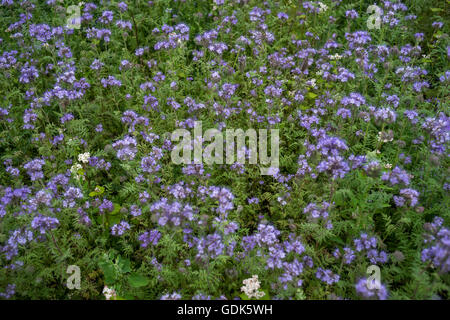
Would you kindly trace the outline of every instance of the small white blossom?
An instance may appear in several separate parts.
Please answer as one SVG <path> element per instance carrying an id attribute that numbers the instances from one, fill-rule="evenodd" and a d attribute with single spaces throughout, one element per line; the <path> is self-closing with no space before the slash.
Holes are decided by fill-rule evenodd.
<path id="1" fill-rule="evenodd" d="M 77 164 L 72 165 L 70 170 L 71 172 L 78 181 L 80 179 L 80 175 L 78 173 L 79 170 L 83 168 L 82 167 L 79 163 L 75 163 Z M 82 176 L 83 180 L 85 180 L 85 178 L 86 177 Z"/>
<path id="2" fill-rule="evenodd" d="M 241 291 L 242 291 L 246 294 L 248 298 L 257 298 L 257 299 L 261 298 L 266 294 L 262 291 L 259 291 L 260 286 L 260 282 L 258 280 L 258 275 L 254 275 L 250 278 L 243 280 L 243 283 L 245 285 L 241 287 Z"/>
<path id="3" fill-rule="evenodd" d="M 114 298 L 114 300 L 117 296 L 116 291 L 112 288 L 110 288 L 105 285 L 103 290 L 103 294 L 105 295 L 106 300 L 111 300 L 111 298 Z"/>
<path id="4" fill-rule="evenodd" d="M 322 13 L 328 10 L 328 6 L 321 2 L 318 2 L 319 8 L 319 12 Z"/>
<path id="5" fill-rule="evenodd" d="M 88 152 L 81 154 L 78 155 L 78 161 L 79 161 L 86 164 L 87 163 L 89 162 L 90 157 L 90 153 Z"/>

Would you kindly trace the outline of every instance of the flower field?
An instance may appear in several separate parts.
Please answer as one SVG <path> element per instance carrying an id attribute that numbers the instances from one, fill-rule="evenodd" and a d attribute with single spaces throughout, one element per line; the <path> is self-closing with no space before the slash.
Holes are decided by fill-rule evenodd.
<path id="1" fill-rule="evenodd" d="M 450 122 L 450 0 L 331 0 L 311 1 L 287 0 L 118 0 L 83 2 L 64 0 L 0 0 L 0 299 L 90 299 L 94 300 L 181 299 L 305 300 L 310 299 L 450 299 L 450 171 L 449 162 Z M 216 142 L 231 129 L 245 131 L 244 143 L 225 141 L 237 155 L 226 162 L 208 152 L 222 150 L 203 132 L 213 130 Z M 192 152 L 199 151 L 203 158 L 190 161 Z M 188 161 L 177 161 L 174 155 L 182 152 Z M 187 139 L 199 127 L 203 135 Z"/>

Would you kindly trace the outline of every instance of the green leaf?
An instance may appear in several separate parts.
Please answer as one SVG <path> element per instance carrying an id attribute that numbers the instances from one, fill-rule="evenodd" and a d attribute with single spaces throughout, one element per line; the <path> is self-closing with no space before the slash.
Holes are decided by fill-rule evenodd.
<path id="1" fill-rule="evenodd" d="M 114 208 L 112 212 L 108 214 L 110 215 L 114 215 L 118 214 L 121 208 L 120 204 L 114 203 Z"/>
<path id="2" fill-rule="evenodd" d="M 128 276 L 128 279 L 129 283 L 132 287 L 136 288 L 140 287 L 145 286 L 149 283 L 149 279 L 148 278 L 137 273 L 133 273 Z"/>
<path id="3" fill-rule="evenodd" d="M 308 92 L 308 97 L 311 99 L 313 99 L 317 97 L 317 94 L 316 94 L 312 92 Z"/>
<path id="4" fill-rule="evenodd" d="M 122 273 L 126 273 L 131 271 L 131 263 L 129 259 L 123 258 L 120 255 L 118 259 L 118 264 L 122 272 Z"/>
<path id="5" fill-rule="evenodd" d="M 113 285 L 116 278 L 116 272 L 113 264 L 109 261 L 103 261 L 99 263 L 99 267 L 100 267 L 105 277 L 105 283 L 108 285 Z"/>

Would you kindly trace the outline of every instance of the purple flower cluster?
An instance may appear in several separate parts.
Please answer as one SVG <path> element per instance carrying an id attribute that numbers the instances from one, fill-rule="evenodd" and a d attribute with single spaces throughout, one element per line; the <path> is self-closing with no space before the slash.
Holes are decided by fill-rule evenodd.
<path id="1" fill-rule="evenodd" d="M 441 217 L 435 217 L 432 223 L 425 224 L 424 229 L 428 232 L 425 236 L 424 243 L 428 245 L 428 247 L 422 250 L 421 257 L 422 261 L 426 261 L 431 262 L 433 267 L 439 269 L 440 274 L 444 274 L 450 272 L 450 230 L 442 225 L 444 221 Z"/>
<path id="2" fill-rule="evenodd" d="M 174 27 L 166 25 L 163 25 L 160 30 L 157 28 L 154 29 L 152 33 L 156 35 L 160 35 L 160 40 L 155 44 L 154 49 L 157 50 L 161 50 L 174 49 L 180 46 L 184 42 L 189 40 L 189 33 L 190 29 L 186 24 L 182 23 Z"/>
<path id="3" fill-rule="evenodd" d="M 160 200 L 150 205 L 150 212 L 154 213 L 157 219 L 159 225 L 164 226 L 170 224 L 174 226 L 180 226 L 183 221 L 191 221 L 194 219 L 195 209 L 188 204 L 183 204 L 177 201 L 170 202 L 165 198 L 161 198 Z"/>
<path id="4" fill-rule="evenodd" d="M 31 223 L 31 227 L 34 229 L 39 229 L 40 234 L 45 234 L 47 230 L 48 231 L 56 228 L 59 224 L 59 220 L 57 218 L 47 217 L 49 216 L 38 215 L 33 219 Z"/>
<path id="5" fill-rule="evenodd" d="M 339 281 L 340 277 L 339 275 L 334 273 L 331 270 L 320 268 L 321 267 L 317 268 L 316 275 L 317 279 L 318 279 L 328 284 L 329 285 L 333 285 L 331 284 L 336 283 Z"/>
<path id="6" fill-rule="evenodd" d="M 404 170 L 403 170 L 397 166 L 390 172 L 386 172 L 381 176 L 381 180 L 386 181 L 387 181 L 392 185 L 403 184 L 407 186 L 410 184 L 410 175 Z"/>
<path id="7" fill-rule="evenodd" d="M 121 140 L 119 140 L 113 143 L 112 146 L 117 152 L 117 157 L 121 160 L 133 160 L 136 155 L 137 151 L 137 142 L 135 138 L 130 136 L 126 136 Z"/>
<path id="8" fill-rule="evenodd" d="M 303 211 L 303 213 L 308 215 L 308 220 L 311 222 L 316 222 L 320 219 L 326 223 L 326 228 L 328 229 L 332 229 L 332 224 L 330 219 L 329 218 L 329 214 L 327 210 L 330 208 L 330 203 L 324 201 L 321 205 L 322 206 L 319 206 L 315 203 L 311 203 L 306 206 Z"/>
<path id="9" fill-rule="evenodd" d="M 409 207 L 414 207 L 416 206 L 418 202 L 419 192 L 413 189 L 408 188 L 406 189 L 401 189 L 400 191 L 400 195 L 398 196 L 393 196 L 394 202 L 397 207 L 402 207 L 406 205 L 404 204 L 411 206 Z"/>
<path id="10" fill-rule="evenodd" d="M 111 234 L 114 236 L 122 236 L 125 232 L 131 228 L 129 224 L 125 221 L 121 221 L 120 223 L 116 224 L 111 227 Z"/>
<path id="11" fill-rule="evenodd" d="M 366 299 L 373 299 L 386 300 L 388 295 L 386 287 L 382 284 L 378 283 L 374 280 L 371 285 L 368 285 L 368 279 L 364 278 L 360 278 L 355 285 L 356 293 L 360 296 Z M 370 289 L 369 288 L 369 287 L 374 287 Z"/>
<path id="12" fill-rule="evenodd" d="M 45 161 L 41 159 L 35 159 L 29 162 L 28 162 L 24 165 L 24 169 L 27 170 L 27 173 L 30 177 L 32 182 L 44 178 L 44 175 L 42 171 L 42 167 L 45 165 Z"/>
<path id="13" fill-rule="evenodd" d="M 149 246 L 150 245 L 156 246 L 158 244 L 160 237 L 161 239 L 161 233 L 157 230 L 156 229 L 149 231 L 145 232 L 138 237 L 139 242 L 141 242 L 141 247 L 145 248 Z"/>

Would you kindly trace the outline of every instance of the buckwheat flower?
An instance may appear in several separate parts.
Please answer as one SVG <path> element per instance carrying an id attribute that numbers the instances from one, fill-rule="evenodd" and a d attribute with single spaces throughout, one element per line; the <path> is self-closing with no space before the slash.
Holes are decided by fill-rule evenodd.
<path id="1" fill-rule="evenodd" d="M 78 161 L 80 161 L 80 162 L 85 164 L 89 162 L 90 157 L 90 153 L 88 152 L 80 154 L 78 156 Z"/>
<path id="2" fill-rule="evenodd" d="M 106 300 L 116 299 L 117 295 L 116 291 L 112 288 L 109 288 L 109 287 L 105 285 L 103 290 L 102 292 L 104 295 Z"/>
<path id="3" fill-rule="evenodd" d="M 367 278 L 362 278 L 355 284 L 356 293 L 360 296 L 366 299 L 373 299 L 386 300 L 387 298 L 387 291 L 385 286 L 376 280 L 372 281 L 370 284 Z M 370 288 L 368 287 L 374 287 L 372 288 L 368 289 Z"/>
<path id="4" fill-rule="evenodd" d="M 244 280 L 243 281 L 244 286 L 241 287 L 241 291 L 245 293 L 249 299 L 254 298 L 258 299 L 263 297 L 266 294 L 262 291 L 259 291 L 260 285 L 260 283 L 258 279 L 258 275 L 253 275 L 252 277 Z"/>
<path id="5" fill-rule="evenodd" d="M 319 13 L 322 13 L 328 10 L 328 6 L 325 4 L 321 2 L 317 2 L 319 10 Z"/>
<path id="6" fill-rule="evenodd" d="M 130 226 L 127 222 L 123 221 L 119 222 L 121 223 L 116 224 L 111 227 L 111 234 L 114 236 L 120 236 L 124 234 L 125 232 L 126 231 L 130 229 Z"/>

